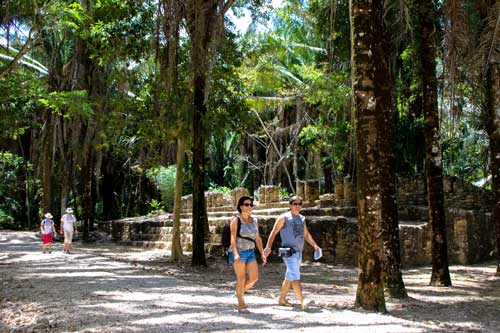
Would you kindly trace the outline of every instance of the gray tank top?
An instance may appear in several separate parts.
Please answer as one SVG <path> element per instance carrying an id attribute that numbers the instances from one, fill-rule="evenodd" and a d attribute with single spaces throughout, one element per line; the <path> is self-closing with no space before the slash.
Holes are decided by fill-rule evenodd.
<path id="1" fill-rule="evenodd" d="M 304 245 L 304 231 L 305 217 L 302 215 L 294 215 L 290 212 L 283 215 L 285 222 L 283 226 L 280 231 L 280 235 L 282 243 L 282 247 L 292 247 L 297 251 L 302 252 Z"/>
<path id="2" fill-rule="evenodd" d="M 251 223 L 245 224 L 240 216 L 241 225 L 240 230 L 240 236 L 247 237 L 252 239 L 256 239 L 259 234 L 257 222 L 257 218 L 251 217 Z M 239 251 L 249 250 L 255 248 L 255 243 L 249 240 L 244 239 L 237 236 L 237 247 Z M 232 252 L 232 247 L 229 247 L 229 252 Z"/>

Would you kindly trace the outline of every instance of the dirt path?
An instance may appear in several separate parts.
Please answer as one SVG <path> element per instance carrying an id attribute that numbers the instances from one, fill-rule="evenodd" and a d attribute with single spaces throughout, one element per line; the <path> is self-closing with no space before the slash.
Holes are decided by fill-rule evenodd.
<path id="1" fill-rule="evenodd" d="M 0 332 L 322 332 L 500 332 L 500 279 L 494 276 L 494 263 L 471 266 L 451 266 L 453 288 L 436 288 L 427 286 L 431 270 L 427 267 L 404 271 L 404 279 L 411 298 L 401 302 L 391 299 L 386 300 L 389 314 L 372 314 L 352 308 L 356 289 L 357 269 L 325 264 L 305 263 L 302 273 L 304 295 L 310 303 L 308 311 L 303 312 L 296 308 L 285 308 L 275 305 L 284 269 L 280 263 L 272 263 L 261 269 L 261 278 L 254 289 L 245 297 L 252 314 L 240 314 L 236 311 L 233 291 L 234 279 L 232 269 L 218 258 L 209 260 L 209 268 L 203 269 L 167 264 L 164 251 L 154 250 L 145 251 L 111 244 L 90 245 L 76 244 L 75 254 L 63 255 L 61 243 L 57 243 L 53 254 L 41 254 L 40 240 L 35 233 L 0 231 Z M 291 301 L 295 301 L 294 295 L 290 294 Z"/>

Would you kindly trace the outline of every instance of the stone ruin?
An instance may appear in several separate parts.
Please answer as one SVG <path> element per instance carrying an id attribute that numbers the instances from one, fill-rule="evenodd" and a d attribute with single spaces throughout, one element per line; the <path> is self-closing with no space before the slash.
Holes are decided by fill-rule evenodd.
<path id="1" fill-rule="evenodd" d="M 358 239 L 358 231 L 355 183 L 347 177 L 335 179 L 335 193 L 320 194 L 319 184 L 317 180 L 297 181 L 297 194 L 305 199 L 302 213 L 306 218 L 309 230 L 323 250 L 324 257 L 322 261 L 336 264 L 357 265 Z M 493 194 L 455 177 L 443 177 L 444 185 L 449 257 L 451 263 L 470 264 L 491 258 L 496 251 L 495 226 L 491 218 L 491 210 L 493 203 Z M 424 178 L 406 177 L 397 177 L 397 194 L 401 250 L 403 266 L 427 265 L 431 263 L 431 247 L 425 183 Z M 170 248 L 172 221 L 170 213 L 140 220 L 134 219 L 100 222 L 100 227 L 110 233 L 115 241 L 138 246 Z M 236 211 L 236 203 L 241 196 L 250 194 L 246 188 L 235 188 L 227 198 L 222 193 L 205 192 L 209 222 L 210 234 L 207 238 L 207 252 L 220 253 L 220 234 L 222 227 Z M 252 215 L 258 217 L 261 234 L 265 240 L 271 230 L 278 215 L 289 210 L 287 198 L 279 198 L 280 187 L 272 185 L 259 187 L 257 204 Z M 182 242 L 185 250 L 191 250 L 191 225 L 192 195 L 182 197 Z M 305 261 L 312 256 L 312 249 L 306 244 L 304 254 Z M 279 246 L 279 238 L 273 246 Z"/>

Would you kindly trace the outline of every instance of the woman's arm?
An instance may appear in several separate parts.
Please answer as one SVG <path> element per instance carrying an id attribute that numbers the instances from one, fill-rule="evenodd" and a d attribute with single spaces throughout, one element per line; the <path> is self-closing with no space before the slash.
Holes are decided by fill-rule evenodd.
<path id="1" fill-rule="evenodd" d="M 237 234 L 238 220 L 236 217 L 232 219 L 230 224 L 231 240 L 231 246 L 235 261 L 240 259 L 239 254 L 237 248 Z"/>
<path id="2" fill-rule="evenodd" d="M 255 240 L 255 241 L 257 248 L 259 251 L 260 252 L 263 263 L 264 265 L 267 261 L 267 260 L 266 256 L 264 252 L 262 240 L 260 236 L 258 234 Z"/>

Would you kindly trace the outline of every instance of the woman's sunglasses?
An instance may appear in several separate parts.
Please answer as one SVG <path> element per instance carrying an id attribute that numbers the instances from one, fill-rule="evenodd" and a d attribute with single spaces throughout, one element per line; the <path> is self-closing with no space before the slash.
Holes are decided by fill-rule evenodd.
<path id="1" fill-rule="evenodd" d="M 295 202 L 291 205 L 298 206 L 302 206 L 302 202 Z"/>
<path id="2" fill-rule="evenodd" d="M 254 207 L 254 205 L 250 203 L 243 203 L 242 206 L 250 207 Z"/>

